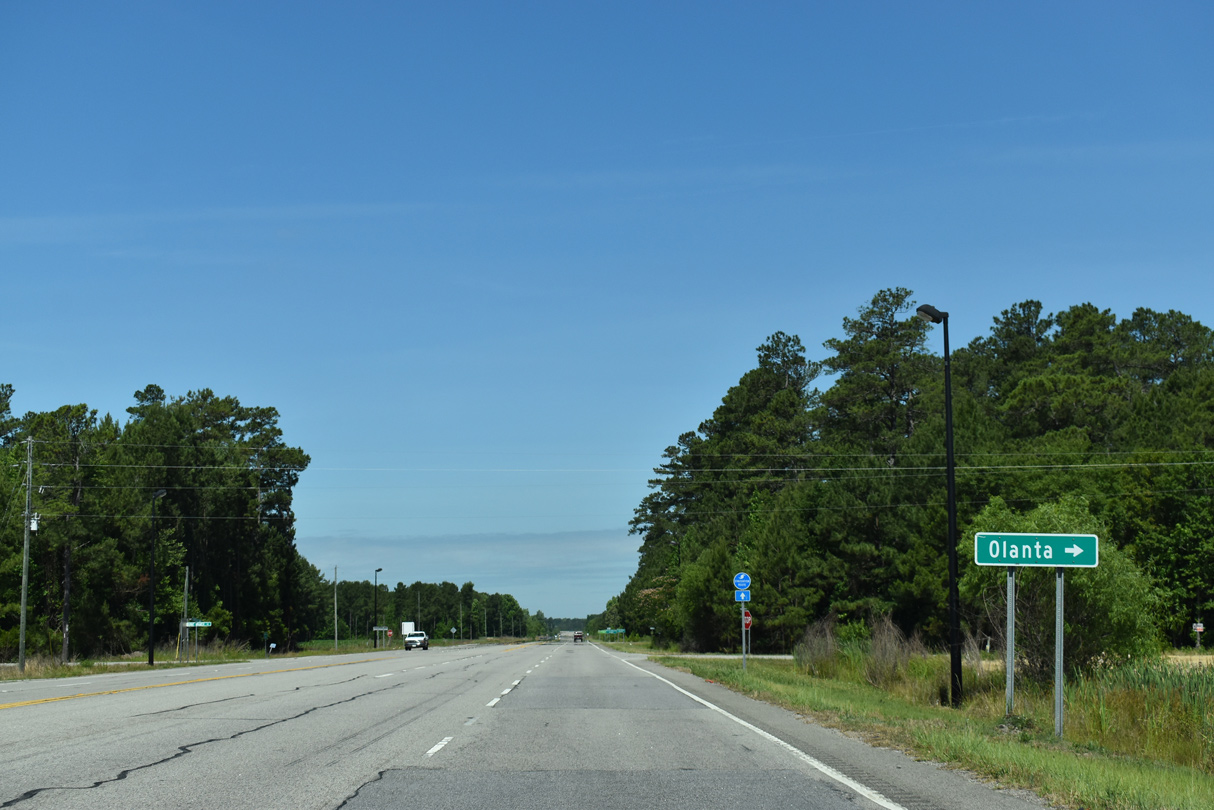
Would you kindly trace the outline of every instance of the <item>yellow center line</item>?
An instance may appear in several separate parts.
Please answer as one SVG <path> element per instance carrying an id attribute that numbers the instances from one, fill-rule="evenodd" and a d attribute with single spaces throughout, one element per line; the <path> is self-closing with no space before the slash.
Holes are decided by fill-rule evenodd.
<path id="1" fill-rule="evenodd" d="M 96 696 L 111 695 L 157 688 L 272 674 L 320 669 L 387 660 L 383 658 L 372 658 L 353 661 L 282 669 L 267 671 L 226 675 L 156 684 L 151 684 L 121 689 L 82 693 L 71 695 L 0 704 L 1 710 Z"/>

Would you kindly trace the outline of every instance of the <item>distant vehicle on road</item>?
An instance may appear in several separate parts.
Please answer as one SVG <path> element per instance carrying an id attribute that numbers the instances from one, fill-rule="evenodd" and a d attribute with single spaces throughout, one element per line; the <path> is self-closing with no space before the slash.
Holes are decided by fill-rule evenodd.
<path id="1" fill-rule="evenodd" d="M 573 641 L 576 643 L 584 640 L 583 631 L 574 631 Z"/>
<path id="2" fill-rule="evenodd" d="M 407 634 L 404 640 L 404 646 L 406 651 L 419 647 L 424 650 L 428 650 L 429 643 L 429 639 L 427 635 L 424 631 L 414 631 Z"/>

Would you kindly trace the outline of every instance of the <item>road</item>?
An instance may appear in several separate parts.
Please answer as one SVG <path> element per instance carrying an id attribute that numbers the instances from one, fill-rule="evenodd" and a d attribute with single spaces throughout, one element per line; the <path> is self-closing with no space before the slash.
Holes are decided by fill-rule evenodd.
<path id="1" fill-rule="evenodd" d="M 1027 810 L 1040 805 L 888 750 L 877 749 L 699 679 L 585 642 L 503 646 L 469 646 L 121 673 L 69 679 L 0 682 L 0 808 L 267 808 L 495 808 L 671 808 L 675 810 L 778 808 L 922 810 Z"/>

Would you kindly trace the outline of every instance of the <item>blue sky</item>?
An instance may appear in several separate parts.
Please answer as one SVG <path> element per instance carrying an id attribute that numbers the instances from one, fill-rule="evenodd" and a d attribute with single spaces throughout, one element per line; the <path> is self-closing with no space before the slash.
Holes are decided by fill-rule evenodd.
<path id="1" fill-rule="evenodd" d="M 314 459 L 297 492 L 298 546 L 312 562 L 347 579 L 452 581 L 515 594 L 526 607 L 559 616 L 595 613 L 625 585 L 637 558 L 626 525 L 663 448 L 705 418 L 755 359 L 754 349 L 775 330 L 799 334 L 812 357 L 877 290 L 900 285 L 949 313 L 955 346 L 985 333 L 1000 310 L 1034 297 L 1050 312 L 1088 301 L 1126 318 L 1137 307 L 1180 310 L 1214 326 L 1214 101 L 1214 11 L 1207 3 L 929 4 L 887 3 L 229 3 L 0 4 L 0 264 L 5 302 L 0 381 L 14 383 L 18 413 L 80 402 L 123 417 L 135 391 L 156 382 L 173 395 L 204 387 L 279 411 L 287 439 Z"/>

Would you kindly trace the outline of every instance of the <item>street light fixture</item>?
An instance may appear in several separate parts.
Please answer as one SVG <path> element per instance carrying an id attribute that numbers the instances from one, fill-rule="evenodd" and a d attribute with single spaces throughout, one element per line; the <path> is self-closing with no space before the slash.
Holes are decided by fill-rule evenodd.
<path id="1" fill-rule="evenodd" d="M 155 491 L 151 494 L 152 522 L 152 532 L 150 566 L 149 625 L 148 666 L 154 666 L 154 635 L 155 613 L 155 557 L 157 521 L 156 501 L 165 496 L 166 490 L 162 488 Z"/>
<path id="2" fill-rule="evenodd" d="M 943 324 L 944 353 L 946 462 L 948 529 L 947 543 L 949 588 L 948 598 L 951 687 L 951 704 L 955 709 L 961 706 L 963 699 L 958 581 L 957 534 L 957 517 L 951 382 L 951 362 L 949 345 L 948 324 L 949 313 L 940 311 L 929 304 L 917 307 L 917 315 L 924 320 L 936 324 Z"/>
<path id="3" fill-rule="evenodd" d="M 378 632 L 374 629 L 380 625 L 379 621 L 378 606 L 378 598 L 377 575 L 383 570 L 382 567 L 375 569 L 374 577 L 373 591 L 374 617 L 373 628 L 374 638 L 373 647 L 377 649 L 378 643 Z"/>

